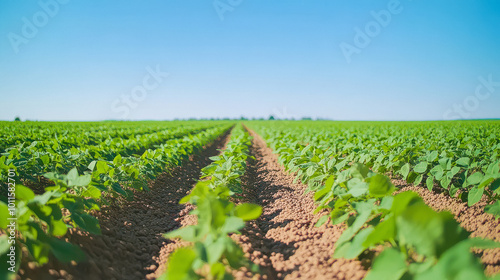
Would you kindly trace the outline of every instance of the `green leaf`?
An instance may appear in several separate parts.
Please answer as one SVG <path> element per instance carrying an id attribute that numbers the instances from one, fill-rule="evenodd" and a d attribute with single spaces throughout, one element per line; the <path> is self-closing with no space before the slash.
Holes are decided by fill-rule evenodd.
<path id="1" fill-rule="evenodd" d="M 365 211 L 360 213 L 359 214 L 354 221 L 352 225 L 347 228 L 342 234 L 336 242 L 337 246 L 341 246 L 344 243 L 350 240 L 361 228 L 368 220 L 370 216 L 371 212 L 369 211 Z"/>
<path id="2" fill-rule="evenodd" d="M 68 186 L 79 186 L 81 187 L 89 185 L 91 181 L 91 175 L 89 174 L 85 175 L 79 176 L 75 179 L 71 180 L 68 181 Z"/>
<path id="3" fill-rule="evenodd" d="M 484 188 L 483 188 L 474 187 L 470 189 L 468 195 L 468 205 L 469 207 L 475 204 L 480 201 L 484 192 Z"/>
<path id="4" fill-rule="evenodd" d="M 428 163 L 426 162 L 421 162 L 417 164 L 414 168 L 414 172 L 419 173 L 424 173 L 427 169 Z"/>
<path id="5" fill-rule="evenodd" d="M 325 182 L 325 188 L 329 188 L 331 189 L 333 185 L 335 180 L 335 176 L 334 175 L 330 175 L 326 181 Z"/>
<path id="6" fill-rule="evenodd" d="M 258 205 L 254 204 L 244 203 L 236 206 L 235 211 L 235 215 L 245 221 L 256 219 L 262 214 L 262 207 Z"/>
<path id="7" fill-rule="evenodd" d="M 92 171 L 93 171 L 96 165 L 97 161 L 95 160 L 93 161 L 88 165 L 88 169 Z"/>
<path id="8" fill-rule="evenodd" d="M 493 215 L 496 219 L 500 218 L 500 201 L 497 201 L 492 204 L 485 206 L 485 212 Z"/>
<path id="9" fill-rule="evenodd" d="M 438 152 L 436 151 L 432 151 L 432 152 L 428 154 L 427 159 L 428 162 L 432 162 L 436 160 L 438 156 Z"/>
<path id="10" fill-rule="evenodd" d="M 72 213 L 71 217 L 76 224 L 81 228 L 84 230 L 94 234 L 101 234 L 100 228 L 98 220 L 94 217 L 88 214 L 84 213 Z"/>
<path id="11" fill-rule="evenodd" d="M 122 158 L 120 154 L 118 154 L 113 160 L 113 164 L 116 166 L 120 165 L 122 162 Z"/>
<path id="12" fill-rule="evenodd" d="M 224 277 L 226 274 L 226 269 L 223 263 L 215 263 L 210 266 L 210 274 L 214 277 L 211 279 L 225 279 Z M 229 278 L 225 278 L 227 279 L 229 280 Z"/>
<path id="13" fill-rule="evenodd" d="M 333 175 L 329 176 L 324 185 L 323 188 L 322 188 L 318 190 L 314 193 L 314 200 L 318 201 L 319 200 L 321 199 L 327 194 L 331 191 L 333 185 L 335 180 Z"/>
<path id="14" fill-rule="evenodd" d="M 500 162 L 498 161 L 496 162 L 494 162 L 489 165 L 487 169 L 487 173 L 492 174 L 498 174 L 500 171 Z"/>
<path id="15" fill-rule="evenodd" d="M 41 159 L 43 164 L 46 165 L 48 165 L 50 162 L 50 157 L 46 154 L 44 155 L 43 155 L 39 158 Z"/>
<path id="16" fill-rule="evenodd" d="M 316 167 L 315 166 L 311 166 L 306 170 L 306 174 L 310 177 L 315 173 L 316 169 Z"/>
<path id="17" fill-rule="evenodd" d="M 30 239 L 26 239 L 25 244 L 28 249 L 30 253 L 39 264 L 44 264 L 48 262 L 49 258 L 50 247 L 48 244 L 40 242 L 40 241 Z"/>
<path id="18" fill-rule="evenodd" d="M 225 222 L 221 229 L 222 232 L 227 233 L 231 233 L 236 232 L 245 226 L 244 220 L 238 217 L 230 216 L 225 219 Z"/>
<path id="19" fill-rule="evenodd" d="M 324 186 L 324 187 L 320 189 L 315 192 L 313 197 L 315 201 L 321 200 L 321 199 L 331 191 L 331 187 L 329 188 L 326 186 Z"/>
<path id="20" fill-rule="evenodd" d="M 327 165 L 327 169 L 331 169 L 334 165 L 336 162 L 336 158 L 332 158 L 328 161 Z"/>
<path id="21" fill-rule="evenodd" d="M 392 206 L 394 200 L 394 196 L 390 195 L 392 196 L 387 196 L 383 198 L 382 199 L 380 203 L 379 208 L 380 209 L 390 210 Z"/>
<path id="22" fill-rule="evenodd" d="M 426 180 L 426 185 L 429 191 L 432 191 L 434 184 L 434 178 L 433 176 L 429 176 Z"/>
<path id="23" fill-rule="evenodd" d="M 101 190 L 96 187 L 92 186 L 88 186 L 84 192 L 82 194 L 83 197 L 91 197 L 89 198 L 99 199 L 101 196 Z"/>
<path id="24" fill-rule="evenodd" d="M 470 163 L 470 158 L 466 157 L 463 157 L 459 159 L 456 162 L 456 164 L 461 166 L 468 167 Z"/>
<path id="25" fill-rule="evenodd" d="M 178 248 L 170 257 L 168 263 L 168 270 L 166 274 L 166 279 L 171 280 L 185 280 L 198 279 L 198 278 L 192 267 L 194 262 L 198 258 L 194 250 L 190 248 Z"/>
<path id="26" fill-rule="evenodd" d="M 403 178 L 405 181 L 410 171 L 410 167 L 409 163 L 407 163 L 401 167 L 400 172 L 403 177 Z"/>
<path id="27" fill-rule="evenodd" d="M 363 251 L 367 249 L 363 244 L 368 236 L 373 230 L 373 228 L 365 228 L 358 232 L 354 237 L 351 242 L 344 243 L 338 248 L 335 251 L 334 257 L 338 258 L 341 257 L 347 259 L 352 259 L 358 257 Z"/>
<path id="28" fill-rule="evenodd" d="M 460 167 L 455 166 L 451 168 L 450 172 L 447 173 L 447 175 L 450 179 L 454 177 L 461 169 Z"/>
<path id="29" fill-rule="evenodd" d="M 67 225 L 61 220 L 52 220 L 51 223 L 51 227 L 52 235 L 57 236 L 55 237 L 60 237 L 65 235 L 68 229 Z"/>
<path id="30" fill-rule="evenodd" d="M 452 181 L 448 178 L 447 177 L 443 177 L 440 181 L 441 186 L 445 189 L 448 189 L 451 182 Z"/>
<path id="31" fill-rule="evenodd" d="M 418 194 L 414 192 L 410 191 L 406 191 L 401 193 L 400 193 L 395 196 L 392 204 L 391 213 L 392 211 L 394 215 L 399 215 L 404 211 L 411 205 L 413 204 L 422 202 L 422 200 Z"/>
<path id="32" fill-rule="evenodd" d="M 0 238 L 0 255 L 4 255 L 5 254 L 9 251 L 10 247 L 10 244 L 8 242 L 8 236 L 6 235 L 1 235 Z"/>
<path id="33" fill-rule="evenodd" d="M 38 203 L 42 205 L 45 205 L 53 196 L 57 196 L 58 193 L 60 196 L 60 192 L 53 190 L 51 191 L 47 191 L 43 194 L 41 195 L 37 195 L 32 199 L 31 199 L 30 203 Z"/>
<path id="34" fill-rule="evenodd" d="M 163 235 L 166 239 L 180 238 L 187 241 L 191 242 L 195 242 L 196 240 L 196 231 L 195 226 L 186 226 L 188 227 L 183 227 L 172 231 Z"/>
<path id="35" fill-rule="evenodd" d="M 351 174 L 354 178 L 357 178 L 362 180 L 365 179 L 370 171 L 368 167 L 367 168 L 364 164 L 358 163 L 354 163 L 356 164 L 353 164 L 350 170 Z"/>
<path id="36" fill-rule="evenodd" d="M 318 220 L 315 225 L 315 227 L 320 227 L 325 223 L 326 223 L 328 219 L 328 215 L 323 215 L 325 216 L 321 216 Z"/>
<path id="37" fill-rule="evenodd" d="M 312 145 L 307 145 L 301 152 L 301 156 L 307 155 L 306 154 L 312 147 Z"/>
<path id="38" fill-rule="evenodd" d="M 213 227 L 218 228 L 224 226 L 222 225 L 227 225 L 226 221 L 225 208 L 222 201 L 211 195 L 198 201 L 198 207 L 199 215 L 198 220 L 201 227 L 208 228 Z M 240 220 L 239 224 L 245 224 L 241 219 L 236 217 L 231 217 Z"/>
<path id="39" fill-rule="evenodd" d="M 492 182 L 489 188 L 491 188 L 489 189 L 495 192 L 500 189 L 500 178 L 498 178 Z"/>
<path id="40" fill-rule="evenodd" d="M 72 169 L 68 172 L 67 177 L 68 181 L 73 181 L 77 179 L 79 175 L 78 176 L 78 172 L 76 168 L 76 167 Z"/>
<path id="41" fill-rule="evenodd" d="M 409 206 L 396 218 L 397 236 L 402 243 L 415 248 L 416 252 L 426 257 L 435 257 L 439 258 L 442 254 L 459 242 L 467 239 L 469 234 L 464 230 L 460 226 L 455 220 L 452 214 L 448 212 L 435 212 L 421 200 Z"/>
<path id="42" fill-rule="evenodd" d="M 111 184 L 111 186 L 114 191 L 124 196 L 127 196 L 127 191 L 126 193 L 124 189 L 123 189 L 119 183 L 115 182 Z"/>
<path id="43" fill-rule="evenodd" d="M 229 264 L 231 268 L 237 269 L 245 265 L 244 259 L 245 260 L 244 254 L 240 247 L 234 243 L 231 239 L 225 239 L 228 240 L 228 241 L 226 245 L 226 251 L 224 254 L 224 256 Z"/>
<path id="44" fill-rule="evenodd" d="M 223 239 L 228 237 L 222 237 L 218 239 L 213 243 L 207 246 L 207 250 L 206 248 L 208 262 L 209 264 L 213 264 L 219 261 L 223 254 L 225 250 L 226 245 L 226 241 Z"/>
<path id="45" fill-rule="evenodd" d="M 371 269 L 363 280 L 399 280 L 404 275 L 407 270 L 406 262 L 405 257 L 402 253 L 393 248 L 388 248 L 383 251 L 380 255 L 375 258 Z"/>
<path id="46" fill-rule="evenodd" d="M 108 164 L 106 162 L 102 161 L 98 161 L 96 165 L 97 169 L 97 173 L 100 174 L 106 174 L 108 172 L 109 168 Z"/>
<path id="47" fill-rule="evenodd" d="M 383 221 L 378 224 L 366 239 L 362 246 L 369 247 L 394 239 L 396 235 L 396 225 L 394 216 Z"/>
<path id="48" fill-rule="evenodd" d="M 480 280 L 487 280 L 482 266 L 478 259 L 469 251 L 469 245 L 467 241 L 459 243 L 448 250 L 442 255 L 437 264 L 430 269 L 420 274 L 416 275 L 415 280 L 440 279 L 450 279 L 465 280 L 469 279 Z"/>
<path id="49" fill-rule="evenodd" d="M 8 218 L 12 218 L 12 216 L 10 214 L 7 204 L 6 204 L 2 201 L 0 201 L 0 227 L 1 229 L 5 229 L 9 223 Z"/>
<path id="50" fill-rule="evenodd" d="M 34 212 L 38 218 L 48 223 L 50 222 L 50 215 L 52 211 L 52 208 L 46 205 L 44 205 L 37 203 L 32 200 L 27 204 L 28 208 Z"/>
<path id="51" fill-rule="evenodd" d="M 368 189 L 370 194 L 374 197 L 383 197 L 389 195 L 391 195 L 394 190 L 394 186 L 391 182 L 390 178 L 386 176 L 379 174 L 377 174 L 369 178 L 369 184 Z"/>
<path id="52" fill-rule="evenodd" d="M 16 197 L 16 199 L 21 200 L 27 201 L 33 199 L 35 196 L 34 192 L 30 189 L 22 185 L 16 185 L 15 193 Z"/>
<path id="53" fill-rule="evenodd" d="M 474 238 L 470 238 L 462 242 L 463 243 L 467 244 L 467 246 L 471 248 L 483 249 L 493 249 L 500 248 L 500 242 L 497 242 L 493 240 L 476 237 Z"/>
<path id="54" fill-rule="evenodd" d="M 333 225 L 342 223 L 343 222 L 347 220 L 350 214 L 342 210 L 336 209 L 334 209 L 330 214 L 330 218 Z"/>
<path id="55" fill-rule="evenodd" d="M 484 176 L 484 177 L 481 181 L 481 182 L 478 186 L 479 188 L 483 188 L 488 185 L 496 179 L 490 176 Z"/>
<path id="56" fill-rule="evenodd" d="M 61 240 L 56 238 L 52 238 L 48 241 L 51 248 L 51 251 L 58 260 L 64 262 L 75 261 L 79 262 L 86 259 L 85 254 L 79 247 L 70 243 Z"/>
<path id="57" fill-rule="evenodd" d="M 408 176 L 406 180 L 407 183 L 411 184 L 415 182 L 415 180 L 420 174 L 417 173 L 412 171 Z"/>
<path id="58" fill-rule="evenodd" d="M 368 184 L 360 179 L 358 178 L 353 178 L 347 182 L 347 186 L 349 190 L 349 192 L 348 193 L 355 197 L 358 197 L 363 195 L 367 193 L 368 189 Z"/>
<path id="59" fill-rule="evenodd" d="M 467 179 L 467 184 L 470 185 L 476 185 L 480 183 L 483 178 L 483 174 L 480 172 L 475 172 L 474 174 L 470 175 Z"/>
<path id="60" fill-rule="evenodd" d="M 413 183 L 415 186 L 419 185 L 421 182 L 423 178 L 423 174 L 419 174 L 415 179 Z"/>
<path id="61" fill-rule="evenodd" d="M 441 165 L 438 165 L 436 166 L 430 170 L 430 172 L 434 177 L 435 175 L 436 180 L 441 180 L 444 174 L 444 170 Z"/>

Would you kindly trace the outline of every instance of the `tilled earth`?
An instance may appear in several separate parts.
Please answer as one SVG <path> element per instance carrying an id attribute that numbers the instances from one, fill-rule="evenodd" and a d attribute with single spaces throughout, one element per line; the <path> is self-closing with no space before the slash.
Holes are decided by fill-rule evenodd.
<path id="1" fill-rule="evenodd" d="M 235 234 L 231 237 L 241 245 L 247 257 L 261 267 L 261 274 L 255 275 L 243 269 L 234 273 L 235 279 L 363 279 L 371 260 L 348 260 L 332 258 L 336 241 L 345 229 L 345 225 L 332 225 L 328 223 L 318 228 L 314 227 L 320 216 L 311 214 L 315 208 L 311 195 L 304 195 L 305 185 L 293 182 L 294 176 L 286 173 L 277 161 L 277 157 L 258 135 L 252 132 L 253 140 L 249 151 L 256 160 L 250 160 L 242 181 L 245 192 L 242 201 L 255 203 L 263 206 L 263 213 L 259 219 L 248 223 L 239 236 Z M 33 263 L 23 264 L 19 279 L 155 279 L 165 271 L 169 255 L 176 249 L 187 244 L 179 240 L 165 240 L 161 234 L 196 222 L 196 218 L 188 213 L 194 208 L 190 205 L 179 205 L 178 201 L 192 188 L 200 176 L 200 169 L 210 163 L 209 157 L 219 154 L 218 149 L 222 149 L 230 138 L 226 134 L 209 147 L 200 155 L 194 157 L 182 167 L 175 168 L 171 175 L 163 174 L 151 183 L 151 192 L 137 192 L 134 200 L 119 207 L 104 207 L 98 215 L 103 232 L 100 236 L 91 235 L 76 231 L 69 233 L 67 239 L 83 248 L 89 256 L 88 262 L 77 264 L 62 264 L 54 261 L 38 269 Z M 420 187 L 408 187 L 399 179 L 392 182 L 403 190 L 412 190 L 418 192 L 427 204 L 438 211 L 445 210 L 451 211 L 464 228 L 474 236 L 485 237 L 500 241 L 500 222 L 481 210 L 484 201 L 477 206 L 471 207 L 445 195 L 432 192 Z M 500 273 L 500 249 L 474 251 L 480 256 L 488 274 Z"/>
<path id="2" fill-rule="evenodd" d="M 248 166 L 243 182 L 248 193 L 246 198 L 251 202 L 259 204 L 263 207 L 263 213 L 259 219 L 251 223 L 243 230 L 241 235 L 233 236 L 242 246 L 250 260 L 262 267 L 263 275 L 258 275 L 256 279 L 362 279 L 366 272 L 361 262 L 357 260 L 332 259 L 332 255 L 335 249 L 335 243 L 344 230 L 346 226 L 326 224 L 318 228 L 314 226 L 320 216 L 311 214 L 315 208 L 312 197 L 308 195 L 304 195 L 305 185 L 293 183 L 294 177 L 284 171 L 277 161 L 277 157 L 258 135 L 251 133 L 254 138 L 250 152 L 255 158 Z M 236 273 L 237 279 L 251 279 L 250 274 L 241 271 Z"/>

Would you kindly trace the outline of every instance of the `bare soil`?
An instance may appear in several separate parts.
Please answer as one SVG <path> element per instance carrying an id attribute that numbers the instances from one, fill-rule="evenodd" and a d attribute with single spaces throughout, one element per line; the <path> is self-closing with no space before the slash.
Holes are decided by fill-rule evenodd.
<path id="1" fill-rule="evenodd" d="M 163 173 L 150 183 L 150 191 L 135 193 L 134 201 L 128 201 L 119 206 L 104 206 L 96 215 L 101 225 L 102 235 L 95 235 L 72 229 L 65 238 L 72 243 L 80 246 L 88 256 L 88 260 L 80 263 L 63 264 L 55 260 L 41 267 L 36 267 L 34 262 L 23 263 L 18 275 L 18 279 L 46 280 L 44 279 L 85 279 L 94 280 L 103 279 L 110 280 L 145 279 L 146 275 L 156 271 L 159 261 L 163 262 L 160 256 L 160 249 L 169 242 L 161 235 L 181 226 L 180 219 L 187 212 L 186 205 L 179 205 L 179 201 L 193 186 L 200 175 L 200 170 L 211 162 L 209 157 L 219 154 L 218 150 L 224 147 L 229 138 L 229 130 L 200 154 L 192 157 L 182 166 L 174 168 L 170 174 Z"/>
<path id="2" fill-rule="evenodd" d="M 332 255 L 335 249 L 335 243 L 345 229 L 345 225 L 332 225 L 328 223 L 318 228 L 314 227 L 320 216 L 311 214 L 315 208 L 312 197 L 304 194 L 306 186 L 302 184 L 293 183 L 294 176 L 286 173 L 277 161 L 277 157 L 259 136 L 251 132 L 254 139 L 250 151 L 255 160 L 249 162 L 243 181 L 247 193 L 246 197 L 248 201 L 259 204 L 263 207 L 263 213 L 259 219 L 252 222 L 242 231 L 242 235 L 233 236 L 240 244 L 251 261 L 261 266 L 263 273 L 252 278 L 250 273 L 240 271 L 236 273 L 236 279 L 362 279 L 366 271 L 361 261 L 355 260 L 333 259 Z"/>

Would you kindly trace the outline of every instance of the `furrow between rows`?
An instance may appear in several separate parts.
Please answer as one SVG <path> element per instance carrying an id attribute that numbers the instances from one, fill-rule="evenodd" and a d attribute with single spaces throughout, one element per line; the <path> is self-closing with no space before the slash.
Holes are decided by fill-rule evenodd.
<path id="1" fill-rule="evenodd" d="M 247 193 L 246 198 L 251 202 L 259 204 L 263 207 L 263 213 L 260 218 L 250 224 L 243 230 L 242 234 L 234 237 L 242 246 L 250 260 L 262 267 L 259 279 L 362 279 L 366 272 L 362 263 L 357 260 L 332 259 L 332 255 L 335 248 L 335 241 L 339 238 L 345 227 L 341 225 L 326 224 L 318 228 L 314 227 L 320 215 L 311 214 L 315 208 L 313 200 L 309 195 L 304 195 L 305 185 L 293 183 L 294 177 L 283 170 L 272 151 L 256 133 L 250 132 L 254 138 L 250 153 L 256 158 L 249 163 L 243 182 Z M 236 279 L 253 279 L 249 273 L 238 272 Z"/>

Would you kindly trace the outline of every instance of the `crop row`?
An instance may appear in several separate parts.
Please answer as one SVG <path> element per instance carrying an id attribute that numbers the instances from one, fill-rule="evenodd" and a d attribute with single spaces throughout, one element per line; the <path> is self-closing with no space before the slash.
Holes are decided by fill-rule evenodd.
<path id="1" fill-rule="evenodd" d="M 190 193 L 182 199 L 179 203 L 191 203 L 197 207 L 190 213 L 197 216 L 197 224 L 175 230 L 164 235 L 168 238 L 180 238 L 191 243 L 191 247 L 184 247 L 176 250 L 169 259 L 168 270 L 160 279 L 232 279 L 230 271 L 226 270 L 225 264 L 234 270 L 244 266 L 256 272 L 258 268 L 253 265 L 245 258 L 242 249 L 227 235 L 237 232 L 244 227 L 246 221 L 258 218 L 262 211 L 260 206 L 248 203 L 236 204 L 231 200 L 236 195 L 242 193 L 241 178 L 246 169 L 246 162 L 249 156 L 250 137 L 240 124 L 233 130 L 230 141 L 222 154 L 211 158 L 213 162 L 202 170 L 202 177 Z"/>
<path id="2" fill-rule="evenodd" d="M 466 279 L 486 279 L 480 262 L 470 251 L 471 247 L 487 249 L 499 247 L 499 244 L 488 240 L 469 238 L 469 233 L 462 229 L 450 213 L 444 212 L 439 213 L 429 208 L 415 192 L 404 192 L 393 196 L 394 187 L 389 178 L 384 175 L 375 173 L 362 163 L 354 163 L 360 155 L 351 156 L 343 150 L 337 153 L 335 148 L 326 147 L 323 141 L 314 142 L 309 135 L 298 132 L 294 134 L 289 131 L 285 132 L 275 129 L 256 126 L 257 130 L 264 131 L 263 136 L 270 147 L 279 154 L 279 160 L 289 172 L 296 173 L 298 179 L 309 185 L 308 190 L 313 192 L 318 206 L 315 212 L 323 214 L 316 226 L 320 226 L 329 220 L 334 224 L 346 223 L 348 227 L 337 241 L 334 258 L 357 258 L 365 251 L 372 250 L 381 245 L 387 248 L 374 259 L 372 268 L 365 279 Z"/>
<path id="3" fill-rule="evenodd" d="M 97 145 L 83 145 L 78 147 L 64 148 L 57 140 L 35 141 L 28 145 L 22 144 L 8 148 L 0 158 L 0 169 L 4 169 L 8 168 L 15 169 L 19 179 L 28 180 L 38 182 L 38 177 L 48 172 L 63 173 L 68 173 L 71 169 L 76 168 L 79 172 L 83 172 L 93 161 L 102 160 L 111 160 L 118 156 L 129 156 L 143 153 L 146 149 L 151 148 L 172 139 L 181 138 L 186 135 L 200 132 L 209 127 L 205 125 L 193 125 L 185 127 L 171 128 L 154 133 L 139 135 L 135 137 L 125 138 L 116 138 L 108 139 Z M 5 173 L 1 173 L 0 179 L 4 179 Z"/>
<path id="4" fill-rule="evenodd" d="M 35 141 L 49 141 L 65 148 L 78 147 L 84 145 L 96 145 L 107 139 L 116 137 L 123 138 L 135 137 L 138 135 L 151 133 L 179 126 L 177 122 L 158 122 L 154 123 L 140 122 L 126 123 L 116 122 L 102 123 L 98 125 L 95 123 L 73 123 L 27 122 L 0 122 L 1 127 L 0 132 L 0 152 L 4 152 L 6 148 L 21 144 L 28 146 Z"/>
<path id="5" fill-rule="evenodd" d="M 260 134 L 269 139 L 278 138 L 286 138 L 286 142 L 297 148 L 287 153 L 286 158 L 291 160 L 297 152 L 314 147 L 317 154 L 329 158 L 324 166 L 332 172 L 337 172 L 350 163 L 355 162 L 362 163 L 377 172 L 406 180 L 408 184 L 425 184 L 429 190 L 439 187 L 451 196 L 457 196 L 471 206 L 475 204 L 485 195 L 489 201 L 496 203 L 487 207 L 487 211 L 500 217 L 500 175 L 500 127 L 497 122 L 488 122 L 439 123 L 426 122 L 422 124 L 416 123 L 364 123 L 360 124 L 350 123 L 348 127 L 341 123 L 309 123 L 308 127 L 293 123 L 279 122 L 274 124 L 258 125 L 256 127 Z M 301 171 L 297 169 L 299 178 L 306 173 L 312 174 L 320 167 L 317 163 L 322 158 L 314 157 L 311 163 L 290 161 L 292 165 L 308 164 L 308 169 Z"/>
<path id="6" fill-rule="evenodd" d="M 188 158 L 190 154 L 199 152 L 203 146 L 213 141 L 230 127 L 227 125 L 208 129 L 193 135 L 189 134 L 182 138 L 172 139 L 160 145 L 155 149 L 148 149 L 140 156 L 125 156 L 117 155 L 113 160 L 104 160 L 92 161 L 84 172 L 79 172 L 75 167 L 66 174 L 50 172 L 44 175 L 53 182 L 54 186 L 46 187 L 44 194 L 36 194 L 30 189 L 19 184 L 9 183 L 9 191 L 5 201 L 0 201 L 0 227 L 4 233 L 14 233 L 0 236 L 0 253 L 3 257 L 12 245 L 19 255 L 22 247 L 26 247 L 31 257 L 39 264 L 43 264 L 48 261 L 51 254 L 61 261 L 80 261 L 85 257 L 80 248 L 59 238 L 67 233 L 68 228 L 77 227 L 94 234 L 100 234 L 99 221 L 87 212 L 91 210 L 98 210 L 103 203 L 107 203 L 107 199 L 114 196 L 130 196 L 133 189 L 147 189 L 147 180 L 152 179 L 159 173 L 180 164 Z M 9 217 L 16 217 L 17 232 L 10 230 L 7 222 Z M 11 162 L 7 168 L 12 168 L 10 172 L 15 172 Z M 17 268 L 19 264 L 20 258 L 16 258 Z M 1 273 L 8 273 L 6 269 Z"/>

